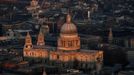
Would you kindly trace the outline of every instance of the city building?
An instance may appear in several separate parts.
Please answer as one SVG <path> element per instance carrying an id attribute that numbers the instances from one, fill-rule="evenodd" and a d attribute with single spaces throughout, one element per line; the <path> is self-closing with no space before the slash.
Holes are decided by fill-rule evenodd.
<path id="1" fill-rule="evenodd" d="M 33 59 L 43 58 L 44 61 L 48 59 L 48 60 L 51 64 L 52 65 L 58 65 L 65 68 L 73 68 L 75 66 L 80 69 L 82 68 L 87 69 L 92 68 L 90 69 L 96 68 L 98 72 L 101 68 L 101 67 L 103 60 L 103 51 L 99 50 L 84 50 L 80 48 L 81 44 L 80 43 L 80 37 L 79 37 L 77 32 L 77 28 L 71 21 L 71 15 L 69 14 L 67 14 L 66 21 L 61 28 L 60 35 L 58 38 L 57 48 L 49 47 L 45 46 L 44 38 L 44 34 L 40 31 L 37 39 L 37 45 L 33 45 L 32 43 L 32 39 L 29 33 L 28 32 L 25 41 L 25 43 L 23 51 L 23 54 L 25 58 L 35 58 Z"/>
<path id="2" fill-rule="evenodd" d="M 32 12 L 32 16 L 36 18 L 38 18 L 40 6 L 38 5 L 38 1 L 34 0 L 33 0 L 30 2 L 30 6 L 27 7 L 27 9 L 31 14 Z"/>
<path id="3" fill-rule="evenodd" d="M 121 71 L 117 74 L 120 75 L 133 75 L 134 73 L 134 71 Z"/>

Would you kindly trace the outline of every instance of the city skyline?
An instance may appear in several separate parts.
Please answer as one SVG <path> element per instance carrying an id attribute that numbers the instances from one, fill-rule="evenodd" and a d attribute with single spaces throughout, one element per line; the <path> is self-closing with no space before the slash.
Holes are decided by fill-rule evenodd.
<path id="1" fill-rule="evenodd" d="M 119 1 L 113 0 L 109 1 L 105 0 L 49 0 L 6 0 L 1 0 L 0 3 L 0 63 L 0 74 L 5 75 L 134 75 L 133 67 L 134 69 L 134 40 L 133 36 L 134 32 L 134 25 L 133 12 L 134 14 L 133 5 L 133 0 L 117 0 Z"/>

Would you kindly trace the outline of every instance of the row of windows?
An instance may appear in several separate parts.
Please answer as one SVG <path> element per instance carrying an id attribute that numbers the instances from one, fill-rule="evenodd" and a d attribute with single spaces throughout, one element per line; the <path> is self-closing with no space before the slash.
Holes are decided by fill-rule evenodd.
<path id="1" fill-rule="evenodd" d="M 64 47 L 68 47 L 79 46 L 79 40 L 73 40 L 71 41 L 61 41 L 61 45 Z"/>
<path id="2" fill-rule="evenodd" d="M 68 56 L 62 56 L 56 55 L 52 55 L 51 54 L 50 59 L 55 60 L 68 61 L 74 60 L 74 57 Z M 79 61 L 83 61 L 88 62 L 97 60 L 96 59 L 96 58 L 91 56 L 78 56 L 75 58 Z"/>
<path id="3" fill-rule="evenodd" d="M 29 56 L 38 57 L 46 57 L 47 55 L 43 52 L 38 53 L 32 52 L 25 52 L 25 56 Z"/>

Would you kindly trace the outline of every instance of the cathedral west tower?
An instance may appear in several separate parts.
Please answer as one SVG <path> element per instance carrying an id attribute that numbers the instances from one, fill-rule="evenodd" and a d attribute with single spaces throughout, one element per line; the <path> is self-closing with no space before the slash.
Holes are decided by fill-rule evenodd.
<path id="1" fill-rule="evenodd" d="M 42 30 L 40 30 L 37 40 L 37 45 L 40 46 L 44 46 L 45 45 L 44 38 L 44 34 L 40 31 Z"/>
<path id="2" fill-rule="evenodd" d="M 25 43 L 24 48 L 25 50 L 29 50 L 32 49 L 33 45 L 32 44 L 32 39 L 28 31 L 26 38 L 25 39 Z"/>

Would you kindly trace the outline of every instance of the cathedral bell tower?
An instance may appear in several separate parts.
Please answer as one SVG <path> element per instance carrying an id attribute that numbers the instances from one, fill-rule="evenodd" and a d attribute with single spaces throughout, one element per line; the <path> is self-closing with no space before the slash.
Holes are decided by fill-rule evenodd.
<path id="1" fill-rule="evenodd" d="M 32 43 L 32 39 L 28 31 L 25 39 L 24 51 L 25 50 L 29 50 L 33 47 Z"/>
<path id="2" fill-rule="evenodd" d="M 40 31 L 42 30 L 40 30 L 37 41 L 37 45 L 40 46 L 41 46 L 45 45 L 44 38 L 44 34 Z"/>
<path id="3" fill-rule="evenodd" d="M 61 28 L 60 35 L 60 37 L 58 39 L 58 50 L 65 51 L 78 51 L 76 50 L 80 49 L 80 37 L 79 37 L 77 32 L 77 28 L 71 21 L 71 15 L 69 14 L 67 14 L 66 20 L 66 24 L 65 22 Z"/>

